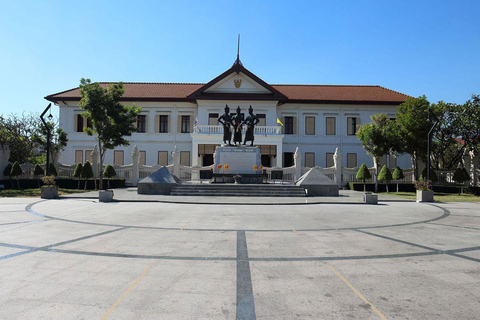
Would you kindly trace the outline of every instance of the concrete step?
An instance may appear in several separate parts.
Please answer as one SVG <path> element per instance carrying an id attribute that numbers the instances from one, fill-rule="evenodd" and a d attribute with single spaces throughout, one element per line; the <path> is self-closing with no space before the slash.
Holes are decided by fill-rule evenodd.
<path id="1" fill-rule="evenodd" d="M 305 192 L 303 188 L 298 186 L 272 185 L 229 185 L 223 184 L 219 185 L 211 184 L 205 185 L 183 185 L 175 187 L 171 192 L 171 195 L 182 196 L 228 196 L 263 197 L 306 197 Z"/>

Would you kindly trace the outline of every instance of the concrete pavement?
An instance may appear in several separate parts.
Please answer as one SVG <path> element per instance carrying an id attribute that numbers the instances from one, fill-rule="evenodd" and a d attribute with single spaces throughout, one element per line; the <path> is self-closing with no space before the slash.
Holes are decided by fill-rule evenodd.
<path id="1" fill-rule="evenodd" d="M 120 202 L 100 203 L 92 198 L 71 197 L 57 200 L 3 198 L 0 202 L 0 319 L 327 319 L 476 319 L 480 308 L 480 210 L 477 204 L 456 203 L 422 204 L 381 200 L 378 206 L 359 204 L 360 194 L 344 194 L 339 201 L 305 198 L 296 203 L 288 199 L 269 198 L 253 199 L 233 198 L 203 199 L 172 199 L 160 196 L 140 198 L 127 189 L 115 193 Z M 224 202 L 212 206 L 211 201 Z"/>

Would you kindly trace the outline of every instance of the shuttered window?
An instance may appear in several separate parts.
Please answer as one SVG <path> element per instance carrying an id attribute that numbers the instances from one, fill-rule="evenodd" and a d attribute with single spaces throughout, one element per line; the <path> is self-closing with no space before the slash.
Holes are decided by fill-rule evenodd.
<path id="1" fill-rule="evenodd" d="M 146 165 L 146 151 L 139 151 L 139 164 L 144 165 Z"/>
<path id="2" fill-rule="evenodd" d="M 84 119 L 83 119 L 82 115 L 78 114 L 74 117 L 76 117 L 75 122 L 75 131 L 78 132 L 83 132 L 84 123 Z"/>
<path id="3" fill-rule="evenodd" d="M 158 165 L 163 166 L 167 166 L 168 164 L 168 152 L 166 151 L 158 151 Z"/>
<path id="4" fill-rule="evenodd" d="M 347 153 L 347 167 L 349 168 L 353 168 L 357 167 L 357 154 L 355 153 Z"/>
<path id="5" fill-rule="evenodd" d="M 190 166 L 190 151 L 181 151 L 180 154 L 180 164 L 186 166 Z"/>
<path id="6" fill-rule="evenodd" d="M 336 135 L 336 118 L 334 117 L 326 117 L 326 135 Z"/>
<path id="7" fill-rule="evenodd" d="M 217 125 L 219 124 L 217 120 L 218 120 L 219 114 L 217 113 L 209 113 L 209 116 L 208 125 Z"/>
<path id="8" fill-rule="evenodd" d="M 75 150 L 75 162 L 76 164 L 81 163 L 83 163 L 83 150 Z"/>
<path id="9" fill-rule="evenodd" d="M 92 154 L 93 150 L 85 150 L 85 162 L 88 161 L 92 164 L 93 163 L 93 159 Z"/>
<path id="10" fill-rule="evenodd" d="M 326 153 L 326 165 L 327 169 L 329 167 L 333 167 L 334 165 L 334 153 Z"/>
<path id="11" fill-rule="evenodd" d="M 122 150 L 115 150 L 114 153 L 114 164 L 119 165 L 124 165 L 124 151 Z"/>
<path id="12" fill-rule="evenodd" d="M 305 167 L 314 167 L 315 165 L 315 153 L 313 152 L 306 152 L 305 155 Z"/>
<path id="13" fill-rule="evenodd" d="M 315 117 L 305 117 L 305 135 L 315 135 Z"/>
<path id="14" fill-rule="evenodd" d="M 360 118 L 354 117 L 348 117 L 347 120 L 347 135 L 355 135 L 360 125 Z"/>
<path id="15" fill-rule="evenodd" d="M 258 119 L 259 117 L 259 121 L 257 125 L 258 126 L 266 126 L 266 115 L 264 114 L 257 114 Z"/>

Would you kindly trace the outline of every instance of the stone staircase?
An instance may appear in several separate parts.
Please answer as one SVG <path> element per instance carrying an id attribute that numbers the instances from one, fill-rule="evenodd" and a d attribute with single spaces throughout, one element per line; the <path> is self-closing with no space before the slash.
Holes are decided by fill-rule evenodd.
<path id="1" fill-rule="evenodd" d="M 171 195 L 180 196 L 216 196 L 239 197 L 304 197 L 306 196 L 304 188 L 298 186 L 290 185 L 258 184 L 197 184 L 193 185 L 184 184 L 174 187 L 171 192 Z"/>

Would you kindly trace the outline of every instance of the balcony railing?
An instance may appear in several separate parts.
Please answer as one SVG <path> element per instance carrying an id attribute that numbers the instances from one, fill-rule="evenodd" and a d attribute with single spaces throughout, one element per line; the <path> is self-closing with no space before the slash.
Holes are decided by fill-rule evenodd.
<path id="1" fill-rule="evenodd" d="M 221 125 L 197 125 L 194 129 L 194 133 L 201 134 L 223 134 L 223 126 Z M 254 132 L 255 134 L 272 135 L 277 135 L 281 134 L 281 126 L 255 126 Z M 242 131 L 243 135 L 244 134 L 246 130 L 246 126 L 243 126 Z"/>

